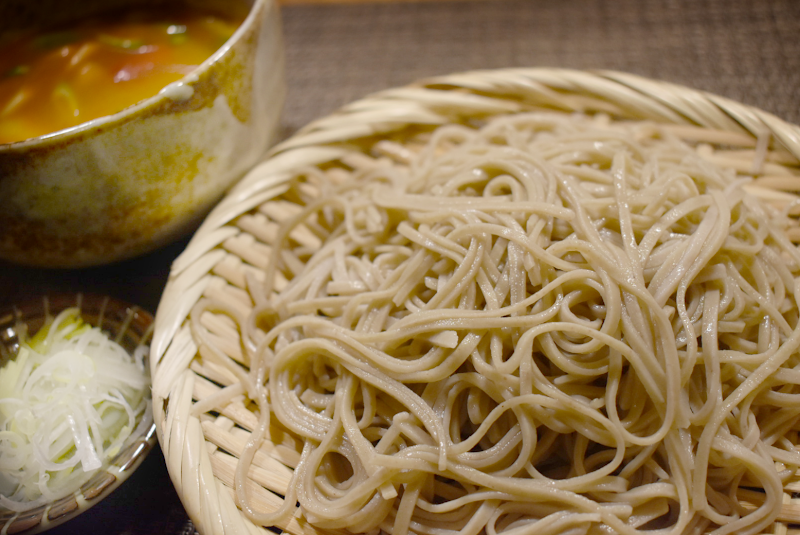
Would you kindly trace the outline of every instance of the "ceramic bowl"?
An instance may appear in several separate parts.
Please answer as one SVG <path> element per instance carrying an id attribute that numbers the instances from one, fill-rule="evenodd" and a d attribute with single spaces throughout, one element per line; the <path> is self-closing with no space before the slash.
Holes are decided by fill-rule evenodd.
<path id="1" fill-rule="evenodd" d="M 80 267 L 110 263 L 148 252 L 191 231 L 233 183 L 241 177 L 274 141 L 285 94 L 284 55 L 279 12 L 275 0 L 243 0 L 249 9 L 246 19 L 229 40 L 193 72 L 149 98 L 118 113 L 37 138 L 0 145 L 0 258 L 13 262 L 44 267 Z M 90 0 L 65 4 L 57 0 L 7 0 L 0 4 L 0 35 L 11 30 L 53 26 L 119 8 L 176 4 L 177 0 Z M 184 0 L 189 5 L 228 7 L 226 0 Z"/>
<path id="2" fill-rule="evenodd" d="M 32 334 L 42 327 L 48 317 L 53 317 L 66 308 L 79 307 L 84 322 L 100 327 L 131 354 L 140 345 L 149 345 L 151 339 L 153 319 L 152 315 L 136 306 L 107 297 L 91 295 L 77 295 L 59 294 L 28 301 L 0 312 L 0 366 L 4 365 L 18 351 L 20 335 L 24 332 Z M 157 442 L 151 410 L 142 416 L 142 432 L 129 438 L 115 457 L 89 476 L 88 480 L 76 491 L 52 502 L 24 512 L 13 512 L 0 505 L 0 532 L 30 535 L 57 526 L 85 511 L 100 501 L 123 483 L 141 463 Z M 145 370 L 149 369 L 146 361 Z"/>

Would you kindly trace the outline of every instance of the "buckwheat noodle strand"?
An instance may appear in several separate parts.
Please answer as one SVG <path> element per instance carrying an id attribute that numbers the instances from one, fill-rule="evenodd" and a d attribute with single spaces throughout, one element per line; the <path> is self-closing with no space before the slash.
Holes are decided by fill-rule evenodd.
<path id="1" fill-rule="evenodd" d="M 251 369 L 245 390 L 259 405 L 262 430 L 255 433 L 237 473 L 237 501 L 255 521 L 270 524 L 293 512 L 296 500 L 305 519 L 318 528 L 363 533 L 447 535 L 637 533 L 759 533 L 776 520 L 785 482 L 800 466 L 797 431 L 800 412 L 799 252 L 783 233 L 792 220 L 741 189 L 747 179 L 707 162 L 693 148 L 654 125 L 617 123 L 595 118 L 536 113 L 496 118 L 479 127 L 452 125 L 436 129 L 408 162 L 352 170 L 346 181 L 335 183 L 317 169 L 298 174 L 276 204 L 300 207 L 283 213 L 255 313 L 241 327 L 249 341 Z M 261 514 L 250 508 L 244 484 L 247 463 L 271 418 L 305 443 L 283 510 Z M 745 489 L 760 489 L 761 503 L 745 504 Z"/>

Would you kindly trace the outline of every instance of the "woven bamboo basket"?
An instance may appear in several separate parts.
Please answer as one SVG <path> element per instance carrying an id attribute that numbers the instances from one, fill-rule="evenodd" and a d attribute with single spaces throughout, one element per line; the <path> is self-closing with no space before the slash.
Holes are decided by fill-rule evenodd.
<path id="1" fill-rule="evenodd" d="M 228 312 L 245 317 L 255 304 L 248 292 L 247 278 L 262 273 L 267 266 L 272 229 L 285 215 L 269 202 L 285 190 L 284 184 L 294 171 L 311 165 L 335 173 L 337 168 L 366 165 L 385 154 L 381 140 L 401 140 L 407 132 L 521 111 L 546 110 L 567 113 L 606 114 L 614 118 L 651 121 L 667 125 L 674 134 L 705 149 L 704 156 L 714 162 L 754 176 L 751 192 L 781 206 L 799 199 L 792 192 L 800 192 L 800 128 L 763 111 L 715 95 L 618 72 L 589 72 L 557 69 L 535 68 L 471 72 L 432 78 L 401 88 L 388 90 L 349 105 L 330 116 L 315 121 L 272 150 L 268 158 L 250 172 L 211 213 L 180 257 L 175 262 L 158 310 L 151 356 L 155 421 L 170 476 L 192 521 L 203 535 L 264 532 L 236 507 L 232 489 L 236 462 L 256 422 L 252 407 L 243 396 L 224 406 L 215 406 L 214 395 L 236 378 L 209 359 L 191 330 L 189 316 L 196 303 L 205 296 L 224 304 Z M 257 506 L 265 510 L 275 509 L 287 488 L 302 445 L 287 434 L 274 431 L 255 457 L 248 484 Z M 245 367 L 240 332 L 223 315 L 206 314 L 202 322 L 218 348 Z M 800 533 L 800 500 L 793 494 L 800 491 L 800 482 L 786 485 L 784 505 L 769 533 Z M 295 518 L 278 527 L 295 535 L 319 532 L 301 519 Z M 760 143 L 769 149 L 766 153 L 756 150 Z"/>

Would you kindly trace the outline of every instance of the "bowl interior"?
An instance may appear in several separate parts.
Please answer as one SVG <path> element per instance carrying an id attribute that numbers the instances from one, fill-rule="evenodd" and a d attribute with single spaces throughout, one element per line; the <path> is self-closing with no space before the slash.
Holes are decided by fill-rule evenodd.
<path id="1" fill-rule="evenodd" d="M 149 345 L 151 339 L 153 319 L 149 313 L 136 306 L 104 296 L 76 294 L 57 294 L 30 300 L 10 308 L 0 311 L 0 368 L 13 358 L 19 349 L 20 341 L 27 335 L 34 335 L 47 320 L 66 308 L 78 307 L 84 321 L 105 331 L 111 339 L 116 341 L 130 353 L 143 345 Z M 146 411 L 142 417 L 145 421 L 140 433 L 129 438 L 116 456 L 92 474 L 84 484 L 74 492 L 52 502 L 24 512 L 14 512 L 0 506 L 0 532 L 34 534 L 56 526 L 76 516 L 97 503 L 125 481 L 138 466 L 156 443 L 155 427 L 151 411 Z M 145 369 L 150 368 L 145 356 Z"/>
<path id="2" fill-rule="evenodd" d="M 0 3 L 0 47 L 20 37 L 38 33 L 44 35 L 55 30 L 57 35 L 88 19 L 109 15 L 116 17 L 128 11 L 151 13 L 156 15 L 160 12 L 167 13 L 176 8 L 184 8 L 217 15 L 225 19 L 244 21 L 257 0 L 88 0 L 67 5 L 55 4 L 49 0 L 41 2 L 27 2 L 23 0 L 10 0 Z M 133 108 L 144 102 L 154 103 L 158 96 L 158 91 L 151 94 L 141 91 L 141 98 L 134 102 L 129 100 L 126 107 L 104 115 L 97 115 L 91 112 L 86 119 L 75 125 L 67 127 L 57 126 L 52 130 L 37 136 L 0 144 L 0 148 L 52 137 L 59 134 L 81 129 L 88 123 L 102 121 L 109 117 L 129 114 Z M 182 78 L 193 77 L 202 69 L 207 67 L 220 52 L 218 48 L 201 62 L 203 63 Z M 43 45 L 48 50 L 52 47 L 51 55 L 61 44 Z M 5 77 L 8 73 L 0 73 L 0 77 Z M 79 53 L 72 58 L 77 59 Z"/>
<path id="3" fill-rule="evenodd" d="M 160 7 L 182 5 L 224 14 L 229 13 L 244 16 L 256 0 L 89 0 L 67 3 L 57 0 L 47 0 L 36 2 L 21 0 L 6 0 L 0 4 L 0 44 L 24 32 L 32 30 L 42 30 L 74 22 L 89 17 L 115 11 L 142 7 L 156 9 Z"/>

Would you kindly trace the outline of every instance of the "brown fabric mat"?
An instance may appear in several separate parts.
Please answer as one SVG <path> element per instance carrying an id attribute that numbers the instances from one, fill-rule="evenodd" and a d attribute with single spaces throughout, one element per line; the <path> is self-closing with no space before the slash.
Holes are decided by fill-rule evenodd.
<path id="1" fill-rule="evenodd" d="M 374 91 L 409 83 L 423 77 L 473 69 L 534 66 L 621 70 L 717 93 L 762 108 L 792 122 L 800 122 L 800 1 L 692 0 L 498 0 L 483 2 L 465 2 L 283 6 L 289 90 L 284 120 L 287 134 L 311 120 Z"/>

